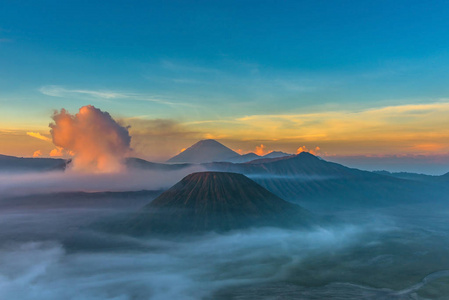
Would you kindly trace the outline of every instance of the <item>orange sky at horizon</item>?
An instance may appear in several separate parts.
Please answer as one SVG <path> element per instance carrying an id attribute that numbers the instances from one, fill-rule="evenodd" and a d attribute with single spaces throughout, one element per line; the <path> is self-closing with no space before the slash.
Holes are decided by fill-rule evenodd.
<path id="1" fill-rule="evenodd" d="M 261 156 L 275 150 L 295 154 L 301 146 L 315 151 L 318 146 L 322 155 L 338 155 L 342 156 L 355 155 L 442 155 L 449 154 L 449 102 L 434 102 L 436 103 L 392 106 L 356 111 L 332 111 L 297 114 L 263 115 L 254 115 L 236 118 L 181 122 L 167 120 L 165 125 L 155 124 L 153 120 L 126 118 L 118 120 L 124 124 L 130 125 L 131 145 L 134 156 L 160 161 L 165 160 L 202 139 L 213 138 L 242 154 L 253 152 Z M 0 132 L 0 154 L 31 157 L 33 156 L 50 157 L 50 153 L 61 155 L 53 144 L 49 130 L 30 128 L 28 130 L 3 128 Z"/>

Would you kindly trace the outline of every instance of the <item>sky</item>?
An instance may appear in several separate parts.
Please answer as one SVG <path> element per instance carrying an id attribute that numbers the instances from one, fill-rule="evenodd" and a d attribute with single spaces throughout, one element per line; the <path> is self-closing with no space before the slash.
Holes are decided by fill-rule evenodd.
<path id="1" fill-rule="evenodd" d="M 140 1 L 0 1 L 0 154 L 47 157 L 55 147 L 51 141 L 49 124 L 55 111 L 63 108 L 74 115 L 84 105 L 92 105 L 108 113 L 123 125 L 130 126 L 132 155 L 156 161 L 167 159 L 200 139 L 213 138 L 242 153 L 263 149 L 295 153 L 299 147 L 317 148 L 324 157 L 417 157 L 447 163 L 449 172 L 449 46 L 447 13 L 449 4 L 445 1 Z"/>

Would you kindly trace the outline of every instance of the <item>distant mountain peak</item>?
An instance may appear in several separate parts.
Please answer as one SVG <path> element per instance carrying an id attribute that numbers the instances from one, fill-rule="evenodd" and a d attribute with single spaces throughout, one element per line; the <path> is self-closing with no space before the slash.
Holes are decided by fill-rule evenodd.
<path id="1" fill-rule="evenodd" d="M 213 139 L 205 139 L 197 142 L 182 152 L 167 160 L 168 163 L 197 163 L 224 162 L 243 163 L 263 159 L 272 159 L 292 156 L 293 155 L 280 151 L 273 151 L 263 156 L 260 156 L 252 152 L 241 155 L 217 141 Z"/>
<path id="2" fill-rule="evenodd" d="M 292 155 L 281 151 L 271 151 L 271 152 L 263 156 L 265 158 L 274 158 L 287 156 L 291 156 Z"/>
<path id="3" fill-rule="evenodd" d="M 236 157 L 239 157 L 239 154 L 215 140 L 211 139 L 205 139 L 207 140 L 202 140 L 196 143 L 177 155 L 169 159 L 167 162 L 172 163 L 199 163 L 214 162 L 227 161 Z"/>
<path id="4" fill-rule="evenodd" d="M 199 141 L 193 145 L 192 144 L 192 148 L 193 146 L 206 145 L 219 145 L 224 146 L 224 145 L 213 139 L 204 139 Z"/>
<path id="5" fill-rule="evenodd" d="M 296 155 L 295 156 L 295 157 L 303 159 L 314 159 L 318 160 L 320 159 L 316 156 L 308 152 L 304 152 L 306 151 L 300 153 Z"/>

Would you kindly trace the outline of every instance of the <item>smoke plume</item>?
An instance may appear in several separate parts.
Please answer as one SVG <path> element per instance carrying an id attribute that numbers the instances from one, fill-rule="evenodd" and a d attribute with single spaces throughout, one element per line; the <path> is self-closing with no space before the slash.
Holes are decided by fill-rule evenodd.
<path id="1" fill-rule="evenodd" d="M 60 112 L 56 111 L 53 117 L 54 123 L 50 124 L 53 143 L 58 147 L 63 148 L 66 152 L 74 155 L 72 166 L 74 170 L 89 172 L 118 172 L 122 167 L 122 161 L 125 155 L 130 149 L 130 142 L 131 138 L 127 128 L 120 125 L 106 112 L 100 110 L 91 105 L 80 107 L 78 114 L 72 115 L 62 108 Z"/>

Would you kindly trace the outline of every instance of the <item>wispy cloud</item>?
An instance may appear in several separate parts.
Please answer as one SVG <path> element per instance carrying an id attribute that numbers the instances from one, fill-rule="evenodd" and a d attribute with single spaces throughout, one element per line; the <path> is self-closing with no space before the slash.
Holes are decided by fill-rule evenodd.
<path id="1" fill-rule="evenodd" d="M 14 130 L 0 129 L 0 133 L 10 134 L 16 132 Z"/>
<path id="2" fill-rule="evenodd" d="M 161 84 L 162 88 L 169 94 L 180 91 L 183 97 L 190 96 L 200 101 L 221 102 L 220 98 L 225 97 L 227 101 L 242 102 L 248 103 L 257 99 L 257 105 L 263 102 L 272 101 L 272 99 L 281 99 L 286 96 L 291 97 L 300 94 L 319 93 L 335 83 L 330 83 L 328 78 L 320 76 L 298 72 L 294 73 L 272 72 L 256 64 L 235 60 L 226 57 L 215 62 L 214 67 L 191 63 L 168 60 L 162 60 L 145 74 L 144 78 L 154 83 Z"/>
<path id="3" fill-rule="evenodd" d="M 54 85 L 50 85 L 46 86 L 42 86 L 39 90 L 42 94 L 55 97 L 64 97 L 73 96 L 74 94 L 78 94 L 85 95 L 93 97 L 107 99 L 123 98 L 127 98 L 131 95 L 110 91 L 97 91 L 93 90 L 75 89 L 67 89 L 63 87 Z"/>
<path id="4" fill-rule="evenodd" d="M 235 120 L 201 120 L 199 121 L 192 121 L 183 123 L 183 125 L 194 125 L 205 124 L 218 123 L 222 124 L 226 123 L 230 124 L 235 123 L 239 123 Z"/>
<path id="5" fill-rule="evenodd" d="M 153 160 L 163 161 L 178 153 L 180 149 L 206 137 L 202 131 L 196 131 L 175 120 L 169 119 L 146 119 L 144 115 L 131 118 L 119 120 L 131 126 L 129 130 L 132 137 L 131 143 L 131 147 L 134 151 L 133 155 Z"/>
<path id="6" fill-rule="evenodd" d="M 46 136 L 44 136 L 37 132 L 26 132 L 27 135 L 44 141 L 51 142 L 52 142 L 52 139 Z"/>
<path id="7" fill-rule="evenodd" d="M 148 95 L 136 93 L 122 92 L 107 90 L 99 90 L 77 89 L 68 89 L 64 87 L 55 85 L 46 85 L 48 86 L 43 86 L 38 90 L 43 94 L 48 96 L 65 98 L 68 97 L 81 96 L 105 100 L 126 99 L 133 101 L 144 101 L 158 103 L 171 106 L 191 106 L 190 104 L 170 101 L 159 96 Z"/>
<path id="8" fill-rule="evenodd" d="M 214 132 L 214 134 L 231 138 L 235 140 L 248 140 L 248 136 L 254 141 L 266 140 L 284 144 L 301 143 L 297 146 L 308 145 L 327 145 L 326 151 L 337 153 L 395 153 L 419 153 L 424 154 L 449 152 L 449 118 L 449 101 L 443 98 L 441 102 L 388 106 L 359 110 L 352 109 L 331 111 L 291 114 L 263 114 L 217 120 L 184 123 L 187 127 L 200 131 Z"/>
<path id="9" fill-rule="evenodd" d="M 146 137 L 161 137 L 166 138 L 170 137 L 177 138 L 184 137 L 182 138 L 193 137 L 197 138 L 201 137 L 200 132 L 190 130 L 190 129 L 183 124 L 171 119 L 144 119 L 137 117 L 132 118 L 128 118 L 124 119 L 126 123 L 130 125 L 130 131 L 133 135 L 138 135 Z"/>
<path id="10" fill-rule="evenodd" d="M 236 119 L 242 123 L 263 128 L 267 127 L 283 129 L 284 133 L 290 131 L 299 131 L 303 132 L 312 131 L 326 133 L 326 136 L 331 137 L 337 135 L 343 136 L 355 133 L 363 135 L 379 133 L 387 134 L 389 131 L 391 138 L 400 132 L 404 134 L 410 134 L 415 136 L 420 132 L 426 131 L 437 132 L 446 132 L 447 125 L 449 125 L 449 119 L 446 117 L 449 112 L 449 102 L 437 102 L 439 103 L 418 104 L 408 105 L 388 106 L 357 111 L 345 110 L 347 111 L 333 111 L 313 113 L 295 114 L 251 115 Z"/>

